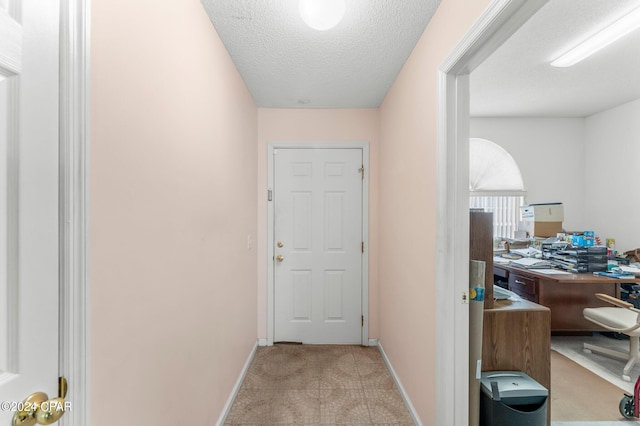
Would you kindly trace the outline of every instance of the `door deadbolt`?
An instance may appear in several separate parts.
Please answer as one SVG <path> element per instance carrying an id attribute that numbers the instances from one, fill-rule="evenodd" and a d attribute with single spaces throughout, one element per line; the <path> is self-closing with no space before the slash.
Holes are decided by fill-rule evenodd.
<path id="1" fill-rule="evenodd" d="M 277 245 L 278 248 L 282 248 L 284 246 L 283 242 L 279 241 L 278 240 Z"/>

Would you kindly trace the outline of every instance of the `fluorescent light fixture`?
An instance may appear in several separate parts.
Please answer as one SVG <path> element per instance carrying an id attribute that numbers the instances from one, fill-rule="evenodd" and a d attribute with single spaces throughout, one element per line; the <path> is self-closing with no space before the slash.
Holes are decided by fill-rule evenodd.
<path id="1" fill-rule="evenodd" d="M 555 67 L 569 67 L 579 62 L 640 27 L 640 7 L 631 12 L 573 48 L 549 64 Z"/>
<path id="2" fill-rule="evenodd" d="M 345 0 L 299 0 L 299 13 L 305 23 L 310 27 L 317 30 L 324 31 L 332 28 L 337 25 L 345 14 Z"/>

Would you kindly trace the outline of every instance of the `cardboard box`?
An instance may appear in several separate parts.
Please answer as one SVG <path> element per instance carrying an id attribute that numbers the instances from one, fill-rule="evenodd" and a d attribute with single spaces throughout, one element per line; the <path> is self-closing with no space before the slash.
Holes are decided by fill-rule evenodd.
<path id="1" fill-rule="evenodd" d="M 562 221 L 556 221 L 553 222 L 549 221 L 533 221 L 527 220 L 523 222 L 524 229 L 530 236 L 543 237 L 555 237 L 557 233 L 562 232 Z"/>
<path id="2" fill-rule="evenodd" d="M 542 237 L 554 237 L 559 233 L 563 233 L 562 224 L 564 217 L 563 203 L 545 203 L 543 204 L 532 204 L 526 205 L 521 207 L 522 219 L 522 225 L 521 229 L 527 232 L 529 236 Z"/>
<path id="3" fill-rule="evenodd" d="M 552 204 L 533 204 L 522 206 L 522 220 L 526 222 L 530 221 L 533 222 L 562 222 L 564 219 L 563 203 L 554 203 Z M 561 229 L 557 232 L 562 232 Z"/>

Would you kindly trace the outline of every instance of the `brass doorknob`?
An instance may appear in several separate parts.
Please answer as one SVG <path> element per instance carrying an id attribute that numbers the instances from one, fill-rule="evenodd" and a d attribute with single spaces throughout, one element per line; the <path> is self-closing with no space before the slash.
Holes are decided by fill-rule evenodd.
<path id="1" fill-rule="evenodd" d="M 59 383 L 59 389 L 60 397 L 49 399 L 46 393 L 42 392 L 37 392 L 30 395 L 22 402 L 19 411 L 16 411 L 13 417 L 12 426 L 35 426 L 36 424 L 47 425 L 53 424 L 62 417 L 68 404 L 64 401 L 67 391 L 67 383 L 65 378 L 61 377 Z"/>
<path id="2" fill-rule="evenodd" d="M 35 426 L 36 424 L 47 425 L 53 424 L 61 418 L 64 413 L 65 405 L 64 399 L 59 397 L 51 399 L 43 392 L 36 392 L 24 400 L 21 407 L 21 410 L 16 412 L 13 417 L 12 426 Z"/>
<path id="3" fill-rule="evenodd" d="M 276 256 L 276 260 L 279 262 L 282 262 L 284 260 L 284 256 L 280 255 Z"/>
<path id="4" fill-rule="evenodd" d="M 23 400 L 19 410 L 15 412 L 13 417 L 12 426 L 32 426 L 36 425 L 36 411 L 40 408 L 40 404 L 48 400 L 47 394 L 42 392 L 37 392 L 28 396 L 27 398 Z"/>
<path id="5" fill-rule="evenodd" d="M 64 413 L 65 402 L 63 398 L 58 397 L 46 401 L 41 403 L 40 407 L 36 412 L 36 420 L 37 424 L 44 425 L 49 425 L 54 423 L 60 419 Z"/>

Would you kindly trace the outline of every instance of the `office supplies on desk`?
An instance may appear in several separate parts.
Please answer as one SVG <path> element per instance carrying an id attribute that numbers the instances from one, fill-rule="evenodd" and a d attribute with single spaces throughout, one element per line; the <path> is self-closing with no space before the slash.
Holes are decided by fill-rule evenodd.
<path id="1" fill-rule="evenodd" d="M 504 253 L 500 256 L 503 257 L 505 259 L 510 260 L 519 259 L 526 256 L 523 256 L 519 254 L 511 252 L 507 253 Z"/>
<path id="2" fill-rule="evenodd" d="M 530 258 L 523 258 L 519 259 L 510 261 L 510 265 L 524 268 L 528 269 L 539 268 L 543 268 L 547 269 L 552 266 L 550 262 L 546 260 L 542 259 Z"/>
<path id="3" fill-rule="evenodd" d="M 635 267 L 627 266 L 623 265 L 619 265 L 619 268 L 625 273 L 631 274 L 635 276 L 640 276 L 640 269 Z"/>
<path id="4" fill-rule="evenodd" d="M 573 247 L 569 249 L 561 250 L 550 252 L 548 256 L 551 262 L 554 266 L 574 272 L 580 273 L 591 272 L 603 272 L 607 271 L 607 260 L 606 247 L 600 246 L 594 246 L 590 247 Z"/>
<path id="5" fill-rule="evenodd" d="M 551 275 L 563 275 L 561 274 L 572 275 L 570 274 L 572 273 L 557 269 L 536 269 L 535 272 L 540 274 Z"/>
<path id="6" fill-rule="evenodd" d="M 497 300 L 501 300 L 508 299 L 512 301 L 518 301 L 522 300 L 520 296 L 513 292 L 507 289 L 498 286 L 494 286 L 494 298 Z"/>
<path id="7" fill-rule="evenodd" d="M 523 257 L 527 257 L 531 254 L 530 253 L 528 248 L 522 248 L 518 249 L 513 249 L 509 252 L 516 254 L 517 254 Z"/>
<path id="8" fill-rule="evenodd" d="M 594 275 L 604 276 L 604 277 L 620 279 L 623 278 L 627 278 L 631 279 L 635 278 L 633 274 L 631 274 L 623 272 L 616 272 L 611 271 L 607 272 L 593 272 Z"/>

